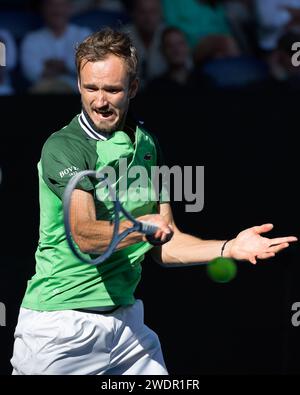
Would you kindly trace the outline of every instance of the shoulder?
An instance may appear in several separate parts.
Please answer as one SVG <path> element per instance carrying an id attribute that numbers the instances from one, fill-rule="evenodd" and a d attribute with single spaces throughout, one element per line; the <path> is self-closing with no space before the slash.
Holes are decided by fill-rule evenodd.
<path id="1" fill-rule="evenodd" d="M 144 121 L 138 121 L 137 124 L 137 126 L 141 132 L 151 140 L 153 145 L 154 145 L 155 149 L 158 154 L 158 157 L 161 158 L 162 154 L 161 153 L 161 147 L 158 139 L 157 136 L 153 130 L 150 131 L 146 124 L 145 125 Z M 160 163 L 160 159 L 159 158 L 159 161 Z"/>
<path id="2" fill-rule="evenodd" d="M 150 137 L 156 142 L 157 141 L 157 137 L 154 131 L 152 129 L 151 131 L 148 125 L 147 125 L 145 121 L 141 120 L 137 120 L 136 123 L 137 126 L 141 132 Z"/>
<path id="3" fill-rule="evenodd" d="M 138 121 L 137 122 L 137 126 L 141 132 L 151 140 L 153 145 L 155 148 L 157 155 L 157 163 L 160 167 L 161 166 L 165 164 L 165 161 L 163 153 L 158 138 L 156 134 L 152 129 L 151 132 L 145 122 L 141 120 Z"/>
<path id="4" fill-rule="evenodd" d="M 46 141 L 43 146 L 42 151 L 42 156 L 41 154 L 42 159 L 46 159 L 50 157 L 58 157 L 65 153 L 69 150 L 71 150 L 71 148 L 70 139 L 60 131 L 57 131 L 52 134 Z"/>
<path id="5" fill-rule="evenodd" d="M 70 123 L 59 130 L 51 134 L 46 141 L 43 146 L 42 151 L 42 155 L 46 155 L 50 153 L 54 155 L 61 153 L 73 152 L 73 154 L 79 152 L 85 142 L 84 136 L 79 133 L 76 126 L 76 116 Z"/>
<path id="6" fill-rule="evenodd" d="M 132 130 L 136 130 L 139 129 L 142 133 L 155 139 L 156 139 L 155 133 L 154 132 L 149 130 L 149 126 L 147 124 L 143 119 L 138 117 L 136 113 L 130 110 L 127 116 L 126 123 L 126 127 Z"/>

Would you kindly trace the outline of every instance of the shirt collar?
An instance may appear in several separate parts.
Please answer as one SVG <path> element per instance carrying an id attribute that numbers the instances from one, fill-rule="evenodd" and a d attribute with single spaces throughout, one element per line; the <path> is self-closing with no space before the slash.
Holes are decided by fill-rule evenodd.
<path id="1" fill-rule="evenodd" d="M 102 132 L 98 131 L 92 121 L 84 109 L 82 111 L 78 118 L 79 123 L 84 132 L 92 139 L 97 140 L 103 140 L 103 141 L 107 140 L 111 137 L 111 133 Z M 135 131 L 138 123 L 141 127 L 144 123 L 143 121 L 137 121 L 133 115 L 129 114 L 126 119 L 125 132 L 129 135 L 132 140 L 134 140 Z"/>
<path id="2" fill-rule="evenodd" d="M 106 140 L 110 137 L 110 133 L 101 132 L 94 127 L 90 119 L 84 110 L 82 110 L 82 111 L 78 118 L 79 123 L 82 128 L 87 135 L 91 138 L 95 140 Z"/>

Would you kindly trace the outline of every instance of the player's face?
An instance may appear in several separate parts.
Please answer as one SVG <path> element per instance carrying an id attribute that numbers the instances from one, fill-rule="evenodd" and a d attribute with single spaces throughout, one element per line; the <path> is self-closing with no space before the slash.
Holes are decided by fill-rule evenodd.
<path id="1" fill-rule="evenodd" d="M 95 125 L 100 131 L 111 133 L 121 128 L 128 109 L 130 99 L 135 96 L 138 86 L 137 80 L 130 83 L 129 74 L 124 59 L 111 54 L 107 56 L 104 60 L 93 62 L 82 62 L 78 84 L 81 95 L 82 103 L 84 108 Z"/>

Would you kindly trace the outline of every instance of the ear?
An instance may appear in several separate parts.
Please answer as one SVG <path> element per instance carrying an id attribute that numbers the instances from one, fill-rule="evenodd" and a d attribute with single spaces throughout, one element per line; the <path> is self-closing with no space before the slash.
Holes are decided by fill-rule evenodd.
<path id="1" fill-rule="evenodd" d="M 81 82 L 79 76 L 77 80 L 78 89 L 81 95 Z"/>
<path id="2" fill-rule="evenodd" d="M 139 83 L 138 79 L 136 79 L 132 81 L 129 91 L 129 99 L 133 99 L 136 95 L 139 87 Z"/>

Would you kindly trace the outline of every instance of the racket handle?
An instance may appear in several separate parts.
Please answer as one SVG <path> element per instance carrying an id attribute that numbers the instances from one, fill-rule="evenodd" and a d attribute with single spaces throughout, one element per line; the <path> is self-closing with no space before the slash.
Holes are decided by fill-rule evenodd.
<path id="1" fill-rule="evenodd" d="M 155 225 L 148 222 L 140 221 L 141 225 L 142 223 L 141 232 L 144 233 L 146 236 L 146 238 L 148 242 L 155 246 L 158 246 L 164 244 L 169 241 L 172 237 L 173 236 L 173 232 L 167 235 L 166 239 L 163 241 L 160 240 L 153 237 L 153 236 L 159 228 L 159 227 Z"/>
<path id="2" fill-rule="evenodd" d="M 147 235 L 151 235 L 155 234 L 159 227 L 153 224 L 148 222 L 140 221 L 141 227 L 141 232 Z"/>

